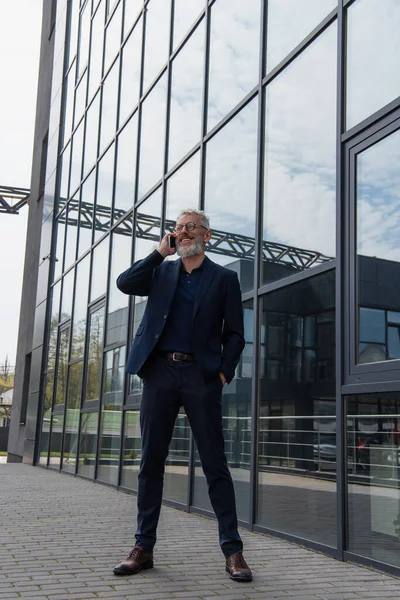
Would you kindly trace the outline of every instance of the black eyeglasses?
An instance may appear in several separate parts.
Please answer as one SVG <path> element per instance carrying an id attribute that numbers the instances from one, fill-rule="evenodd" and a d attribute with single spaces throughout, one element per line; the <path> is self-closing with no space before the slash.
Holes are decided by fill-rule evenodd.
<path id="1" fill-rule="evenodd" d="M 203 228 L 207 230 L 207 227 L 203 226 L 204 225 L 199 225 L 193 222 L 190 222 L 183 225 L 180 224 L 175 226 L 172 230 L 177 233 L 181 232 L 185 227 L 188 232 L 192 231 L 197 228 Z"/>

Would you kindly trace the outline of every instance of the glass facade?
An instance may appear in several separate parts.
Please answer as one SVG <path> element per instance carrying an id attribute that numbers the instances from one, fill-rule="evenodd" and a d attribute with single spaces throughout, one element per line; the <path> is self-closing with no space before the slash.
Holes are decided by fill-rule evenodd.
<path id="1" fill-rule="evenodd" d="M 233 380 L 223 391 L 223 422 L 226 452 L 235 487 L 239 520 L 244 526 L 284 536 L 341 557 L 400 569 L 400 286 L 399 269 L 400 109 L 399 46 L 400 8 L 398 0 L 247 0 L 95 0 L 58 2 L 50 125 L 55 128 L 45 185 L 47 223 L 54 223 L 49 282 L 40 277 L 39 298 L 47 298 L 46 336 L 41 383 L 36 463 L 136 491 L 141 454 L 139 412 L 142 390 L 140 377 L 124 375 L 125 360 L 146 306 L 146 298 L 123 296 L 116 287 L 116 277 L 131 264 L 154 250 L 183 207 L 202 208 L 210 217 L 213 235 L 206 249 L 210 259 L 238 273 L 243 296 L 246 344 Z M 184 508 L 211 513 L 206 483 L 185 413 L 181 411 L 176 422 L 165 470 L 164 500 Z"/>

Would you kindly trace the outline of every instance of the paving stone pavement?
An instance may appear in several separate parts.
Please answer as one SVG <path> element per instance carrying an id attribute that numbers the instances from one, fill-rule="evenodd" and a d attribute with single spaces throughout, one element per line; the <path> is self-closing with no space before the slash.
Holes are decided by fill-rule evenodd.
<path id="1" fill-rule="evenodd" d="M 35 600 L 63 600 L 103 598 L 109 599 L 164 600 L 171 598 L 212 600 L 276 599 L 301 600 L 323 600 L 400 599 L 400 579 L 348 563 L 343 563 L 326 556 L 265 535 L 241 531 L 245 545 L 245 554 L 255 577 L 251 583 L 235 583 L 225 574 L 223 557 L 218 545 L 216 521 L 163 506 L 155 555 L 155 568 L 130 577 L 115 578 L 111 568 L 127 555 L 132 546 L 136 515 L 135 497 L 112 488 L 79 478 L 21 464 L 0 464 L 0 600 L 24 599 Z"/>

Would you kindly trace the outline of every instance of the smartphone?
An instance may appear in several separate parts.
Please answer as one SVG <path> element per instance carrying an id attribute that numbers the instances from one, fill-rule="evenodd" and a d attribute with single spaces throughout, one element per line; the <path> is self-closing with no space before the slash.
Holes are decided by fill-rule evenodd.
<path id="1" fill-rule="evenodd" d="M 168 237 L 168 243 L 170 248 L 176 248 L 176 238 L 172 235 Z"/>

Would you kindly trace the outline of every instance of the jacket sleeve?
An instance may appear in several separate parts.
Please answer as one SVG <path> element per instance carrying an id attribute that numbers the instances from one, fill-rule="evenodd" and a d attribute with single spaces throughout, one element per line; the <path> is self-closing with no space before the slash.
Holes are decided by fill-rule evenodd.
<path id="1" fill-rule="evenodd" d="M 129 268 L 117 277 L 116 285 L 120 291 L 126 294 L 141 296 L 148 296 L 151 290 L 154 270 L 161 264 L 164 259 L 160 253 L 156 250 L 145 258 L 136 262 Z"/>
<path id="2" fill-rule="evenodd" d="M 244 330 L 243 312 L 240 286 L 236 272 L 231 271 L 230 281 L 229 281 L 225 298 L 224 313 L 224 321 L 222 335 L 222 355 L 221 370 L 225 376 L 228 383 L 233 379 L 236 367 L 239 361 L 241 353 L 245 345 Z"/>

